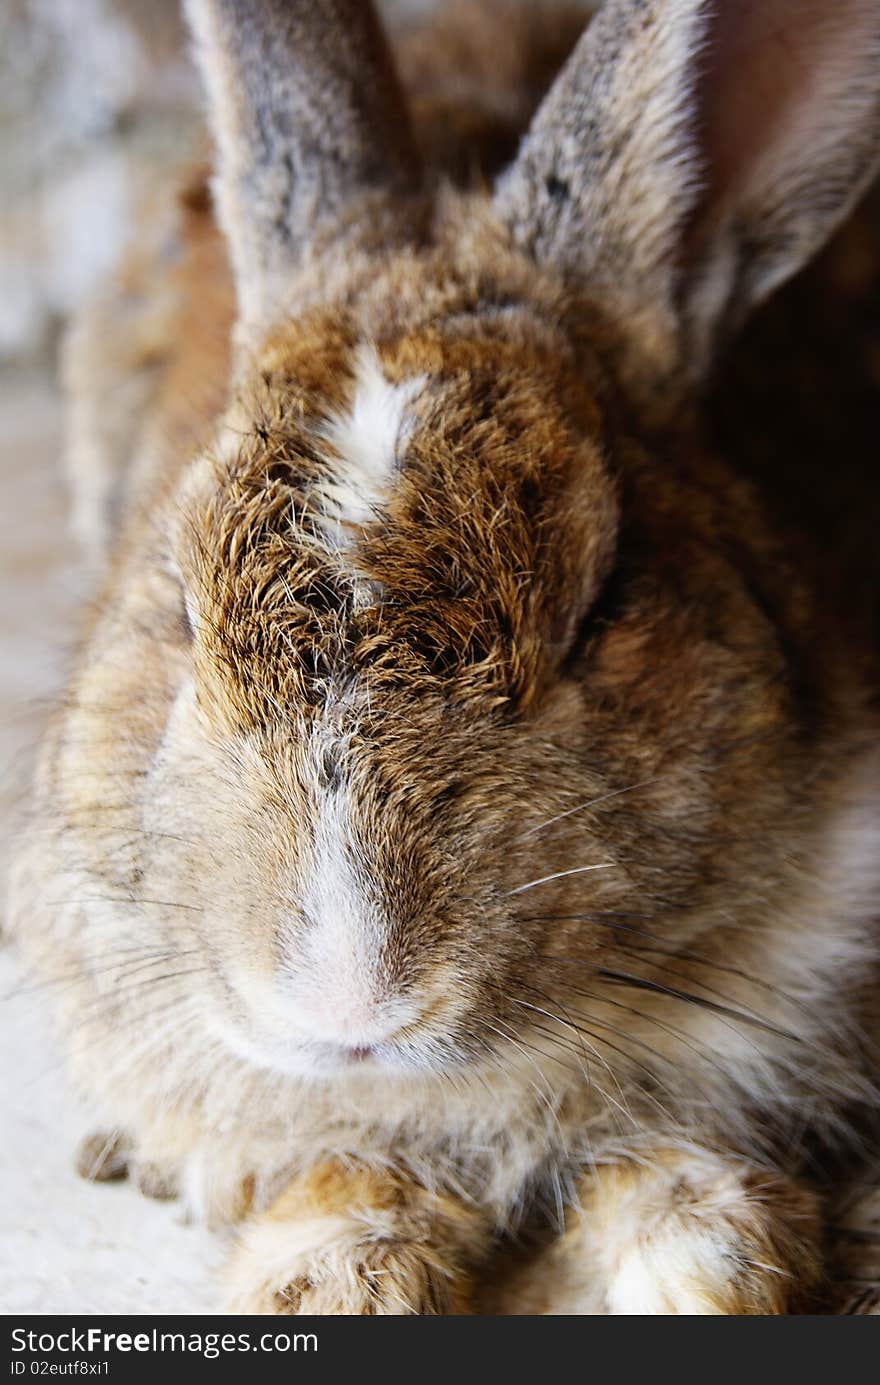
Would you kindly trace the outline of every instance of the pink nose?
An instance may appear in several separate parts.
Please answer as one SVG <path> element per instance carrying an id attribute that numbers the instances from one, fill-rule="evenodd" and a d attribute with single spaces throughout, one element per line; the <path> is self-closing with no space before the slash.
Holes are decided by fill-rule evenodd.
<path id="1" fill-rule="evenodd" d="M 353 1050 L 370 1048 L 392 1038 L 397 1032 L 415 1019 L 416 1011 L 412 1006 L 398 999 L 382 1000 L 360 996 L 356 997 L 328 990 L 318 997 L 313 996 L 301 1000 L 297 1007 L 299 1022 L 310 1037 Z"/>

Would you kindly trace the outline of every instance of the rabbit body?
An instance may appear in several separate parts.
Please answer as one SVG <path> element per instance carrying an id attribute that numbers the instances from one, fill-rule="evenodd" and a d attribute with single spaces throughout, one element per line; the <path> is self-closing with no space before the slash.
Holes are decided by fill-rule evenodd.
<path id="1" fill-rule="evenodd" d="M 194 1216 L 243 1224 L 228 1283 L 232 1307 L 255 1312 L 471 1312 L 488 1302 L 489 1266 L 512 1231 L 534 1229 L 539 1243 L 490 1300 L 492 1312 L 785 1312 L 809 1302 L 821 1276 L 822 1206 L 808 1174 L 813 1146 L 845 1147 L 874 1101 L 880 823 L 875 597 L 855 577 L 871 555 L 854 541 L 835 566 L 821 548 L 822 503 L 787 506 L 773 455 L 775 409 L 749 431 L 735 403 L 769 393 L 753 346 L 728 367 L 739 392 L 703 409 L 691 353 L 739 309 L 715 312 L 720 270 L 700 280 L 682 333 L 673 294 L 658 280 L 650 314 L 627 300 L 644 276 L 644 243 L 667 235 L 663 186 L 632 202 L 646 219 L 638 255 L 573 273 L 566 216 L 585 217 L 563 125 L 552 171 L 534 172 L 552 120 L 553 88 L 498 193 L 411 184 L 412 151 L 391 117 L 387 189 L 340 107 L 337 136 L 357 175 L 353 192 L 316 181 L 295 148 L 299 210 L 277 236 L 277 127 L 239 178 L 252 75 L 229 68 L 224 26 L 256 23 L 246 0 L 190 5 L 207 78 L 236 97 L 218 117 L 220 233 L 201 181 L 191 184 L 173 240 L 129 264 L 73 331 L 67 368 L 79 402 L 73 458 L 87 481 L 80 521 L 104 563 L 78 669 L 48 734 L 13 886 L 13 930 L 32 967 L 53 983 L 75 1077 L 101 1109 L 117 1155 L 144 1186 L 181 1193 Z M 592 42 L 601 56 L 632 42 L 633 15 L 652 33 L 651 75 L 673 67 L 698 4 L 608 5 Z M 596 228 L 619 248 L 634 240 L 617 204 Z M 600 183 L 605 168 L 640 151 L 600 148 L 585 160 Z M 803 492 L 830 485 L 822 457 L 803 460 Z M 415 143 L 442 149 L 430 103 Z M 360 61 L 386 62 L 369 27 Z M 283 29 L 280 0 L 261 8 Z"/>

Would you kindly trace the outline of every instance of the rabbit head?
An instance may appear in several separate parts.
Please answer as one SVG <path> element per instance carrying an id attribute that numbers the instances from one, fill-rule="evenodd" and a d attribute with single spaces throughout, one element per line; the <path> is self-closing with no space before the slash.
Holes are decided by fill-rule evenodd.
<path id="1" fill-rule="evenodd" d="M 821 245 L 867 183 L 877 158 L 880 10 L 872 0 L 609 0 L 589 26 L 492 194 L 434 189 L 423 171 L 381 32 L 364 0 L 188 0 L 218 151 L 215 193 L 240 305 L 232 402 L 211 446 L 154 492 L 112 564 L 104 609 L 55 742 L 52 789 L 67 826 L 67 859 L 112 898 L 137 901 L 131 923 L 193 961 L 185 984 L 212 1036 L 259 1065 L 284 1072 L 425 1071 L 462 1063 L 511 1040 L 560 995 L 616 985 L 633 971 L 633 939 L 641 929 L 674 944 L 725 934 L 732 908 L 755 921 L 788 885 L 794 841 L 817 817 L 801 788 L 807 757 L 803 687 L 813 676 L 806 596 L 780 562 L 748 490 L 697 445 L 692 402 L 720 344 L 749 310 Z"/>

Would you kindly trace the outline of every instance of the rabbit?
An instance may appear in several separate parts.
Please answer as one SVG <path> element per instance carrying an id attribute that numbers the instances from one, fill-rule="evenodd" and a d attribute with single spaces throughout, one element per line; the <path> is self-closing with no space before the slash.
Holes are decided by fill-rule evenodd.
<path id="1" fill-rule="evenodd" d="M 236 1231 L 223 1293 L 229 1311 L 266 1314 L 641 1313 L 773 1314 L 810 1310 L 823 1286 L 826 1223 L 815 1152 L 854 1148 L 875 1107 L 880 817 L 876 597 L 798 522 L 797 461 L 755 465 L 767 428 L 743 383 L 725 412 L 709 402 L 749 313 L 817 254 L 870 186 L 880 151 L 880 6 L 873 0 L 607 0 L 585 28 L 498 178 L 459 187 L 429 165 L 377 17 L 364 0 L 186 0 L 217 150 L 211 204 L 198 180 L 187 192 L 181 258 L 156 253 L 131 293 L 176 286 L 162 361 L 118 324 L 105 356 L 151 372 L 128 443 L 89 491 L 101 571 L 77 669 L 48 733 L 12 882 L 11 933 L 52 994 L 75 1078 L 106 1124 L 79 1156 L 87 1177 L 132 1176 L 149 1194 L 181 1197 L 190 1216 Z M 82 374 L 100 343 L 100 315 L 73 336 Z M 833 489 L 847 459 L 824 456 L 819 485 Z M 773 376 L 768 360 L 753 362 L 759 392 Z"/>

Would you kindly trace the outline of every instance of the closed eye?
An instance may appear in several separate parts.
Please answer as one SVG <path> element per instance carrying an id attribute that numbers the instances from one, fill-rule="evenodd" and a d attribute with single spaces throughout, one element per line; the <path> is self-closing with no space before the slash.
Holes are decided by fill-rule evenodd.
<path id="1" fill-rule="evenodd" d="M 166 555 L 160 562 L 160 568 L 162 575 L 161 599 L 169 620 L 173 620 L 173 634 L 176 642 L 188 647 L 193 644 L 198 627 L 198 617 L 196 609 L 179 567 L 174 558 Z"/>
<path id="2" fill-rule="evenodd" d="M 188 646 L 194 642 L 196 629 L 194 618 L 185 591 L 181 588 L 179 607 L 179 626 L 183 640 Z"/>

